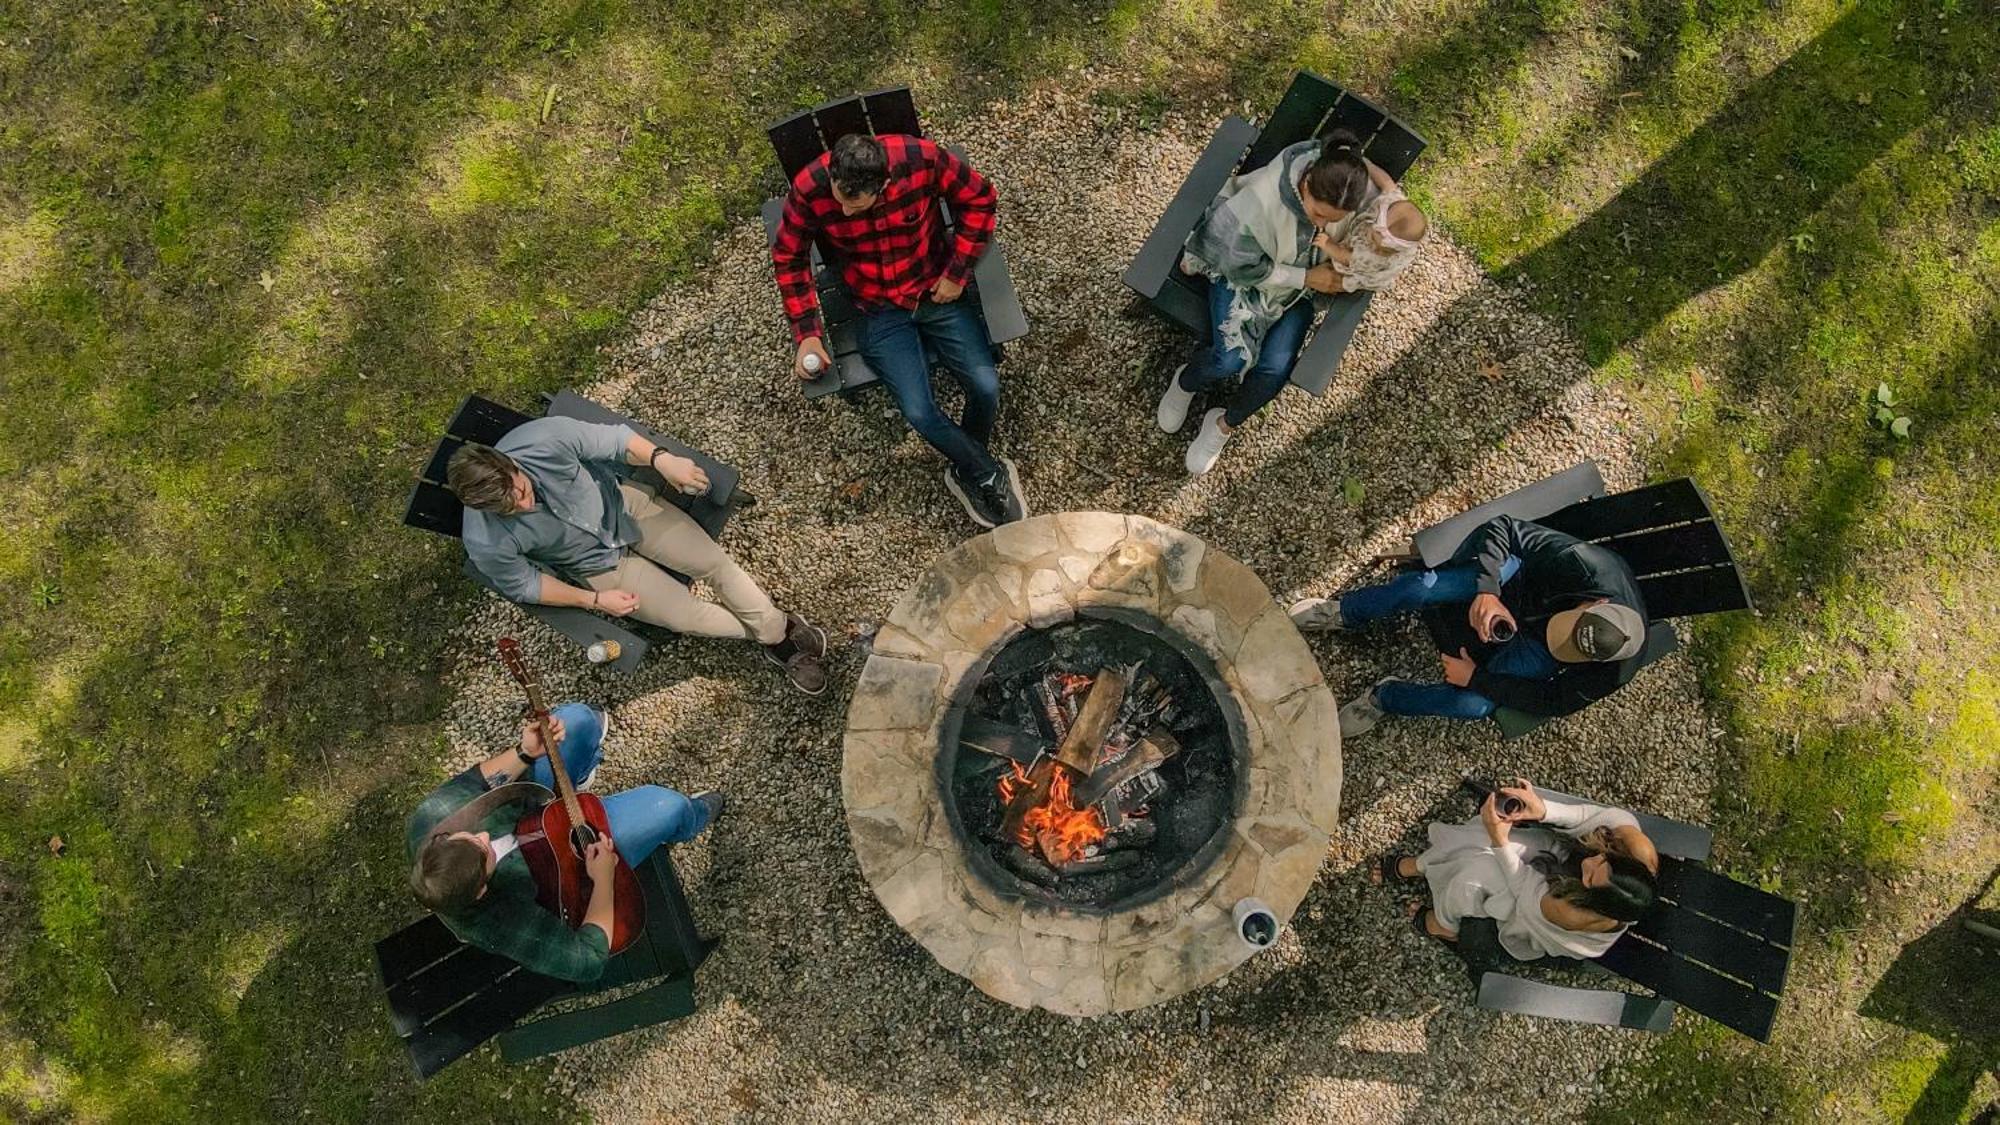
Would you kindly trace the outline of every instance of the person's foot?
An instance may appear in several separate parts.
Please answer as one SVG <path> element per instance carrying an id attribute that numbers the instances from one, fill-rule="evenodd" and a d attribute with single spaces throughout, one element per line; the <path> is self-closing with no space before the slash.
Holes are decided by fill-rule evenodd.
<path id="1" fill-rule="evenodd" d="M 999 483 L 1004 492 L 1004 502 L 1002 510 L 1006 517 L 1002 522 L 1013 522 L 1026 518 L 1028 511 L 1025 495 L 1020 483 L 1017 465 L 1008 457 L 998 455 L 997 459 L 1002 467 L 1002 475 Z"/>
<path id="2" fill-rule="evenodd" d="M 1223 419 L 1226 412 L 1223 408 L 1212 408 L 1205 414 L 1200 430 L 1186 451 L 1184 464 L 1189 474 L 1197 476 L 1204 475 L 1214 467 L 1230 435 L 1222 429 Z"/>
<path id="3" fill-rule="evenodd" d="M 1434 912 L 1422 902 L 1409 904 L 1405 909 L 1406 916 L 1410 919 L 1411 924 L 1421 935 L 1443 942 L 1456 942 L 1456 933 L 1445 929 L 1437 922 Z"/>
<path id="4" fill-rule="evenodd" d="M 798 614 L 787 613 L 787 628 L 785 640 L 799 650 L 807 653 L 816 659 L 824 658 L 827 650 L 827 638 L 824 630 L 808 621 Z"/>
<path id="5" fill-rule="evenodd" d="M 1003 460 L 1002 468 L 979 481 L 966 482 L 953 466 L 945 470 L 945 482 L 949 491 L 962 505 L 971 519 L 979 526 L 990 529 L 1021 517 L 1023 509 L 1014 488 L 1010 463 Z"/>
<path id="6" fill-rule="evenodd" d="M 1371 885 L 1382 886 L 1393 880 L 1407 882 L 1416 880 L 1421 874 L 1421 869 L 1417 866 L 1415 857 L 1406 855 L 1385 855 L 1369 870 L 1369 881 Z"/>
<path id="7" fill-rule="evenodd" d="M 819 657 L 789 639 L 778 644 L 764 646 L 764 652 L 768 660 L 782 668 L 785 675 L 794 688 L 809 696 L 817 696 L 824 691 L 828 677 Z"/>
<path id="8" fill-rule="evenodd" d="M 1386 678 L 1341 708 L 1339 712 L 1339 732 L 1343 738 L 1354 737 L 1368 732 L 1373 729 L 1385 714 L 1376 699 L 1376 690 L 1384 683 L 1392 682 L 1390 678 Z"/>
<path id="9" fill-rule="evenodd" d="M 704 790 L 689 796 L 691 800 L 706 807 L 707 814 L 703 831 L 713 827 L 718 818 L 722 815 L 725 805 L 725 796 L 717 790 Z"/>
<path id="10" fill-rule="evenodd" d="M 1184 362 L 1174 372 L 1156 410 L 1156 424 L 1161 431 L 1171 434 L 1179 432 L 1183 428 L 1195 393 L 1181 388 L 1180 379 L 1187 366 Z"/>
<path id="11" fill-rule="evenodd" d="M 1305 598 L 1292 603 L 1288 612 L 1295 626 L 1302 631 L 1316 631 L 1339 632 L 1347 630 L 1340 612 L 1339 598 Z"/>

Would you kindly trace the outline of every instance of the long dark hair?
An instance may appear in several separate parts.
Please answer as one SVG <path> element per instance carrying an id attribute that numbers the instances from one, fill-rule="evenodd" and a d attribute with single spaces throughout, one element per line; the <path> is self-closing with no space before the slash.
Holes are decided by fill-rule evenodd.
<path id="1" fill-rule="evenodd" d="M 1556 862 L 1545 873 L 1549 880 L 1551 894 L 1578 907 L 1623 923 L 1637 922 L 1653 905 L 1656 898 L 1656 877 L 1653 871 L 1637 859 L 1615 852 L 1608 851 L 1600 853 L 1608 862 L 1610 869 L 1606 886 L 1588 887 L 1582 881 L 1582 861 L 1591 853 L 1578 851 Z"/>
<path id="2" fill-rule="evenodd" d="M 1361 138 L 1352 129 L 1336 127 L 1322 135 L 1320 153 L 1305 173 L 1304 186 L 1313 198 L 1323 204 L 1345 211 L 1353 211 L 1359 208 L 1366 197 L 1370 178 L 1362 158 Z"/>

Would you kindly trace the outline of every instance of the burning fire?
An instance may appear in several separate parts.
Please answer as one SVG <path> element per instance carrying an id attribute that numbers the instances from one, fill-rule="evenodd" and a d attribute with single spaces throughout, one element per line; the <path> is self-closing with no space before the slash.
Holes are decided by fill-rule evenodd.
<path id="1" fill-rule="evenodd" d="M 1018 830 L 1017 841 L 1023 848 L 1040 851 L 1051 865 L 1060 865 L 1081 858 L 1086 848 L 1103 840 L 1107 834 L 1102 817 L 1097 808 L 1076 809 L 1071 802 L 1072 777 L 1068 770 L 1057 767 L 1052 778 L 1047 799 L 1028 813 Z M 1033 784 L 1019 763 L 1010 763 L 1010 773 L 999 780 L 998 793 L 1004 807 L 1017 794 Z"/>

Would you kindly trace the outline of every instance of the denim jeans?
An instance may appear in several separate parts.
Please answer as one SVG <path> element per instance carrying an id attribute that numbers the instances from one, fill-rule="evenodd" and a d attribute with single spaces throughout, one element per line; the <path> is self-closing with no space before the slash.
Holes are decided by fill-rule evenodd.
<path id="1" fill-rule="evenodd" d="M 962 481 L 984 481 L 1000 468 L 987 446 L 998 408 L 999 378 L 985 329 L 976 311 L 977 295 L 969 290 L 955 302 L 939 304 L 924 299 L 914 311 L 893 307 L 864 314 L 857 328 L 860 354 L 894 395 L 902 414 L 919 435 L 951 461 Z M 960 383 L 966 398 L 963 416 L 956 424 L 939 411 L 924 350 L 927 342 Z"/>
<path id="2" fill-rule="evenodd" d="M 1276 397 L 1286 384 L 1312 319 L 1314 302 L 1302 296 L 1267 330 L 1260 352 L 1226 409 L 1224 421 L 1233 428 L 1241 425 Z M 1198 392 L 1243 372 L 1249 359 L 1243 351 L 1223 345 L 1220 328 L 1229 315 L 1236 292 L 1225 282 L 1212 281 L 1209 287 L 1210 341 L 1198 347 L 1178 380 L 1181 390 Z"/>
<path id="3" fill-rule="evenodd" d="M 707 827 L 708 808 L 673 789 L 655 785 L 644 785 L 602 798 L 615 847 L 629 866 L 639 867 L 660 845 L 683 842 L 696 837 Z M 552 711 L 563 723 L 566 731 L 559 749 L 573 784 L 588 776 L 599 762 L 604 729 L 601 715 L 582 703 L 565 703 Z M 532 780 L 553 790 L 555 773 L 546 755 L 535 762 L 529 775 Z"/>
<path id="4" fill-rule="evenodd" d="M 1341 620 L 1346 627 L 1359 628 L 1398 614 L 1438 605 L 1468 605 L 1478 593 L 1478 567 L 1462 561 L 1431 570 L 1407 572 L 1384 584 L 1355 591 L 1340 598 Z M 1421 684 L 1396 681 L 1377 687 L 1374 698 L 1386 713 L 1410 716 L 1432 716 L 1476 720 L 1488 717 L 1499 705 L 1477 692 L 1445 683 Z M 1482 667 L 1489 672 L 1536 680 L 1549 679 L 1559 669 L 1543 638 L 1523 629 L 1488 658 Z M 1509 557 L 1500 569 L 1503 584 L 1519 571 L 1520 559 Z"/>

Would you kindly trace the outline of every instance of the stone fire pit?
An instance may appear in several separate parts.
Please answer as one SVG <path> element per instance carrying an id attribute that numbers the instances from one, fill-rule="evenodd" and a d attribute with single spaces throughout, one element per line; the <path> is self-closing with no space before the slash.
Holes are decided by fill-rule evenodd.
<path id="1" fill-rule="evenodd" d="M 954 548 L 925 571 L 879 631 L 852 700 L 844 748 L 843 793 L 850 833 L 864 875 L 892 917 L 946 967 L 1006 1003 L 1082 1016 L 1149 1006 L 1217 979 L 1256 950 L 1240 936 L 1234 910 L 1244 900 L 1257 900 L 1286 923 L 1314 879 L 1336 822 L 1341 773 L 1335 702 L 1307 645 L 1252 571 L 1194 536 L 1140 516 L 1067 512 L 1013 523 Z M 1078 619 L 1114 620 L 1144 628 L 1198 664 L 1230 720 L 1233 780 L 1224 826 L 1153 889 L 1103 904 L 1057 902 L 999 873 L 964 827 L 949 791 L 960 717 L 994 655 L 1025 630 L 1051 629 Z"/>

